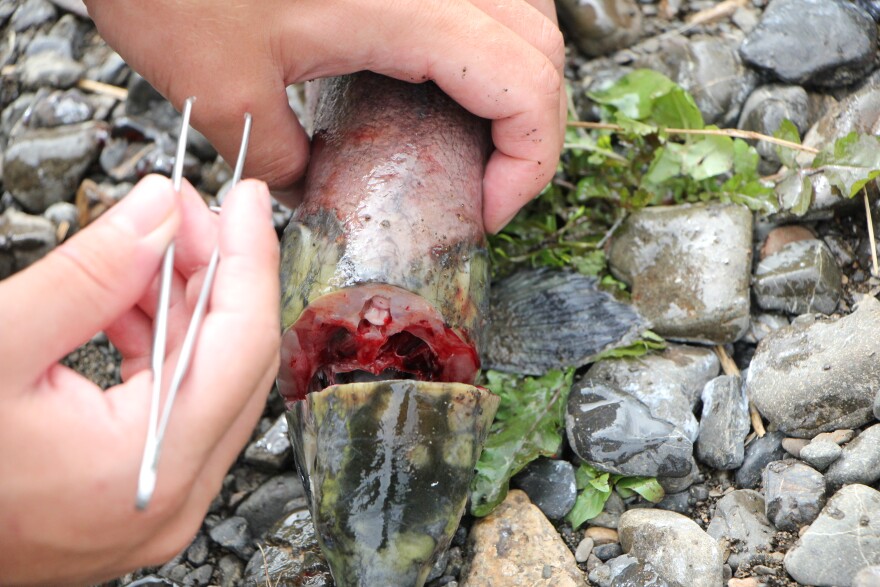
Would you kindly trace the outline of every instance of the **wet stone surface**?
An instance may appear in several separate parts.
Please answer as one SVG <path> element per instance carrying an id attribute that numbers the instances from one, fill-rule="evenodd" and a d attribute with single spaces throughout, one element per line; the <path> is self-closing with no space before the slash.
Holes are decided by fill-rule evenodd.
<path id="1" fill-rule="evenodd" d="M 717 502 L 715 513 L 707 529 L 707 533 L 718 542 L 720 550 L 730 552 L 726 561 L 734 570 L 744 564 L 749 564 L 754 560 L 761 560 L 763 553 L 769 551 L 772 539 L 775 531 L 765 513 L 765 502 L 762 494 L 752 490 L 736 490 L 724 496 Z"/>
<path id="2" fill-rule="evenodd" d="M 841 295 L 841 272 L 831 252 L 822 240 L 810 239 L 790 243 L 785 245 L 777 252 L 768 256 L 760 261 L 756 269 L 753 287 L 757 303 L 762 309 L 782 311 L 792 314 L 800 314 L 814 312 L 829 314 L 835 310 Z"/>
<path id="3" fill-rule="evenodd" d="M 622 547 L 627 554 L 652 565 L 659 576 L 672 584 L 687 585 L 694 587 L 717 587 L 721 584 L 723 563 L 721 553 L 713 539 L 691 519 L 673 512 L 649 509 L 634 509 L 622 515 L 619 529 Z"/>
<path id="4" fill-rule="evenodd" d="M 843 86 L 858 80 L 870 70 L 877 45 L 877 27 L 868 14 L 850 3 L 839 0 L 775 0 L 768 5 L 759 24 L 742 43 L 740 52 L 744 60 L 753 67 L 760 69 L 785 82 L 830 87 Z M 800 59 L 791 59 L 790 55 L 798 55 Z"/>
<path id="5" fill-rule="evenodd" d="M 785 570 L 799 582 L 807 585 L 828 586 L 849 585 L 857 572 L 864 566 L 880 564 L 880 492 L 864 485 L 855 484 L 844 487 L 830 498 L 822 511 L 797 543 L 785 556 Z"/>
<path id="6" fill-rule="evenodd" d="M 859 483 L 869 485 L 880 479 L 880 424 L 874 424 L 866 429 L 858 436 L 843 447 L 839 457 L 828 468 L 825 475 L 829 488 L 835 489 L 849 483 Z"/>
<path id="7" fill-rule="evenodd" d="M 763 474 L 763 484 L 765 495 L 767 516 L 777 529 L 796 533 L 800 527 L 812 523 L 824 505 L 826 500 L 825 481 L 822 474 L 808 466 L 796 461 L 774 461 L 766 467 Z"/>
<path id="8" fill-rule="evenodd" d="M 880 302 L 872 298 L 864 298 L 854 313 L 834 321 L 809 318 L 769 335 L 760 343 L 752 360 L 746 380 L 747 392 L 762 415 L 781 430 L 793 436 L 810 437 L 821 432 L 864 425 L 873 419 L 872 409 L 875 393 L 880 384 L 880 340 L 874 335 L 880 327 Z"/>
<path id="9" fill-rule="evenodd" d="M 527 494 L 532 503 L 538 507 L 548 519 L 555 520 L 563 518 L 573 506 L 577 497 L 574 468 L 568 461 L 540 458 L 531 463 L 511 481 L 512 486 L 522 490 Z"/>
<path id="10" fill-rule="evenodd" d="M 588 379 L 575 387 L 570 394 L 566 419 L 566 429 L 569 441 L 576 454 L 586 462 L 599 466 L 604 470 L 624 475 L 684 477 L 691 469 L 692 442 L 672 424 L 667 421 L 653 417 L 648 406 L 626 393 L 601 383 L 593 382 Z"/>
<path id="11" fill-rule="evenodd" d="M 749 281 L 751 258 L 752 218 L 747 209 L 734 205 L 693 205 L 687 206 L 646 208 L 630 215 L 613 239 L 608 259 L 612 273 L 632 287 L 632 300 L 641 313 L 654 324 L 654 331 L 672 339 L 714 344 L 730 342 L 742 336 L 749 325 Z"/>
<path id="12" fill-rule="evenodd" d="M 696 454 L 700 461 L 716 469 L 725 470 L 738 468 L 742 464 L 744 457 L 744 440 L 750 429 L 747 398 L 744 393 L 741 376 L 721 376 L 709 382 L 703 390 L 702 398 L 703 406 L 700 421 L 700 436 L 696 444 Z"/>

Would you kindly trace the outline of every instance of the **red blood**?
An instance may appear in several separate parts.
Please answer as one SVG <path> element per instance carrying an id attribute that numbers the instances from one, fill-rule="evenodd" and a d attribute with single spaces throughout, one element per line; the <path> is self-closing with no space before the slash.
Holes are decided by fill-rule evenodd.
<path id="1" fill-rule="evenodd" d="M 351 382 L 352 373 L 361 372 L 384 378 L 408 378 L 426 381 L 473 383 L 479 369 L 479 358 L 474 344 L 466 333 L 457 332 L 446 325 L 435 308 L 422 298 L 394 286 L 371 284 L 338 291 L 313 301 L 294 324 L 284 334 L 282 344 L 282 367 L 278 380 L 279 390 L 288 402 L 303 399 L 307 393 L 335 384 Z M 372 300 L 378 296 L 378 314 Z"/>

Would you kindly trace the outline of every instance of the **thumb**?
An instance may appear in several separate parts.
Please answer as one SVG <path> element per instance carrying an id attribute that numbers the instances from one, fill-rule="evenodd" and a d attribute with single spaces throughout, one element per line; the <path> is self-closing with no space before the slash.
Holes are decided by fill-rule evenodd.
<path id="1" fill-rule="evenodd" d="M 43 371 L 111 323 L 140 299 L 156 274 L 164 252 L 173 238 L 180 220 L 177 197 L 169 180 L 159 176 L 149 176 L 136 185 L 126 197 L 98 220 L 38 262 L 0 285 L 0 309 L 16 311 L 8 317 L 9 332 L 16 336 L 0 336 L 0 372 L 19 373 L 32 376 Z"/>

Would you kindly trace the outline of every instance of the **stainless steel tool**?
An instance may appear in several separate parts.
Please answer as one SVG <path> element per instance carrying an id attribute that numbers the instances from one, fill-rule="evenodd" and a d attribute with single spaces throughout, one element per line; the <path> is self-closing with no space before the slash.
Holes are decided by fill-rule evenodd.
<path id="1" fill-rule="evenodd" d="M 167 320 L 174 266 L 174 241 L 167 248 L 163 261 L 160 283 L 160 290 L 155 321 L 152 360 L 153 385 L 147 435 L 138 480 L 136 503 L 137 509 L 142 510 L 148 506 L 156 487 L 158 464 L 165 433 L 177 393 L 188 371 L 199 332 L 207 307 L 219 259 L 219 247 L 214 248 L 202 287 L 182 344 L 180 356 L 171 380 L 165 405 L 159 418 L 162 385 L 168 329 Z M 184 103 L 182 123 L 172 176 L 173 187 L 176 193 L 180 194 L 187 137 L 192 106 L 195 99 L 191 97 Z M 232 180 L 232 186 L 240 181 L 247 151 L 252 119 L 251 114 L 245 114 L 242 140 Z"/>

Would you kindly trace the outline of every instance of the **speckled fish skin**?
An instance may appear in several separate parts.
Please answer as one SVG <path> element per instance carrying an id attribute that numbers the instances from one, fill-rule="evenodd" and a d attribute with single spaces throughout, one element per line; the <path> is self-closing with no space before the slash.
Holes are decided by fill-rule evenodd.
<path id="1" fill-rule="evenodd" d="M 479 369 L 477 350 L 485 313 L 489 278 L 482 214 L 482 177 L 490 143 L 487 122 L 466 112 L 431 83 L 409 84 L 366 72 L 325 81 L 318 103 L 312 151 L 304 198 L 284 236 L 282 244 L 282 363 L 278 388 L 288 401 L 303 398 L 322 362 L 341 364 L 325 368 L 329 372 L 351 370 L 355 364 L 342 357 L 314 359 L 330 342 L 329 314 L 336 332 L 356 333 L 373 299 L 390 306 L 391 320 L 370 335 L 386 340 L 406 330 L 422 340 L 433 340 L 433 353 L 442 355 L 440 371 L 430 379 L 472 383 Z M 381 363 L 376 356 L 359 356 L 357 363 L 372 365 L 374 375 L 380 375 Z M 315 336 L 322 329 L 327 336 Z"/>
<path id="2" fill-rule="evenodd" d="M 304 482 L 318 539 L 338 587 L 423 586 L 434 559 L 448 546 L 463 513 L 473 472 L 500 399 L 486 390 L 463 384 L 399 380 L 334 386 L 298 401 L 287 414 L 297 465 Z"/>
<path id="3" fill-rule="evenodd" d="M 422 587 L 435 557 L 447 547 L 463 513 L 475 466 L 500 398 L 472 385 L 480 368 L 479 344 L 485 320 L 489 279 L 482 211 L 482 178 L 489 147 L 488 123 L 469 114 L 430 83 L 410 84 L 367 73 L 322 81 L 304 200 L 282 240 L 282 359 L 277 384 L 288 405 L 289 432 L 321 546 L 338 587 Z"/>

